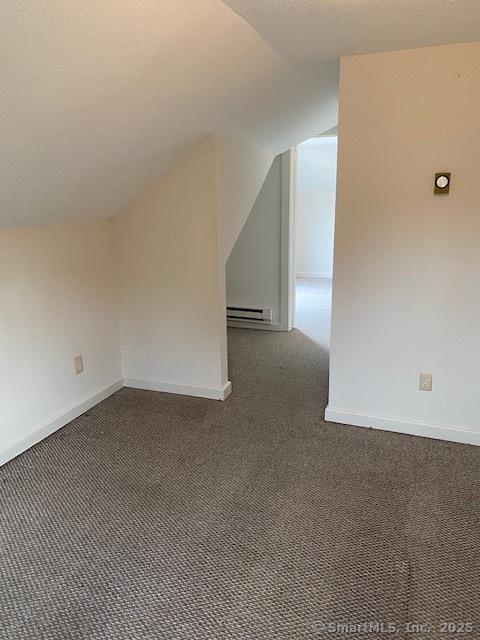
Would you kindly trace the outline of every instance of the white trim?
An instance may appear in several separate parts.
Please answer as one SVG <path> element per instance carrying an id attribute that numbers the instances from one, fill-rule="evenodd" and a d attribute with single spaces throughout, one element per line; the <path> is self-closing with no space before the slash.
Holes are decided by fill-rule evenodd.
<path id="1" fill-rule="evenodd" d="M 333 408 L 328 405 L 325 411 L 325 420 L 337 423 L 397 432 L 406 434 L 469 444 L 476 445 L 480 445 L 480 431 L 476 431 L 472 429 L 465 429 L 447 425 L 442 425 L 410 420 L 409 421 L 397 418 L 390 418 L 366 414 L 359 412 Z"/>
<path id="2" fill-rule="evenodd" d="M 84 400 L 63 410 L 52 418 L 45 421 L 21 435 L 0 449 L 0 466 L 17 456 L 67 424 L 79 416 L 123 387 L 123 380 L 117 380 Z"/>
<path id="3" fill-rule="evenodd" d="M 269 324 L 260 322 L 250 321 L 227 320 L 227 327 L 239 328 L 254 329 L 276 331 L 287 331 L 281 323 L 271 323 Z"/>
<path id="4" fill-rule="evenodd" d="M 146 380 L 130 378 L 124 378 L 124 386 L 138 389 L 142 389 L 197 397 L 201 397 L 218 400 L 225 400 L 230 394 L 232 390 L 232 385 L 229 380 L 222 388 L 209 388 L 197 386 L 191 386 L 178 383 L 165 382 L 153 380 Z"/>
<path id="5" fill-rule="evenodd" d="M 333 275 L 332 273 L 310 272 L 298 272 L 296 275 L 297 278 L 315 278 L 332 279 Z"/>
<path id="6" fill-rule="evenodd" d="M 280 254 L 281 256 L 280 275 L 280 329 L 275 330 L 290 331 L 293 327 L 295 282 L 294 277 L 294 223 L 296 168 L 296 147 L 283 153 L 281 157 L 281 240 Z"/>
<path id="7" fill-rule="evenodd" d="M 71 406 L 19 436 L 0 449 L 0 466 L 6 463 L 75 419 L 125 386 L 142 389 L 202 397 L 219 400 L 225 400 L 230 394 L 233 386 L 229 380 L 222 388 L 205 388 L 153 381 L 130 379 L 120 379 L 104 387 L 94 394 L 76 404 Z"/>

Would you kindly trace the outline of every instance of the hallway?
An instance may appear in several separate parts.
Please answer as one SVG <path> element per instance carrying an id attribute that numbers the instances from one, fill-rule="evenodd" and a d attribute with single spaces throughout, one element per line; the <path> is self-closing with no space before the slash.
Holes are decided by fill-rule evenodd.
<path id="1" fill-rule="evenodd" d="M 298 329 L 325 350 L 329 351 L 330 335 L 332 280 L 328 278 L 315 278 L 297 277 L 296 282 L 295 305 L 295 314 L 294 327 Z"/>
<path id="2" fill-rule="evenodd" d="M 445 620 L 474 620 L 479 611 L 478 580 L 480 551 L 478 507 L 480 449 L 473 447 L 327 423 L 322 418 L 328 395 L 328 326 L 319 319 L 328 317 L 329 290 L 299 282 L 298 328 L 289 333 L 229 329 L 230 374 L 234 390 L 225 403 L 124 388 L 1 469 L 1 638 L 48 639 L 303 640 L 322 637 L 322 624 L 374 621 L 436 623 Z M 328 633 L 329 639 L 345 637 L 339 633 Z"/>

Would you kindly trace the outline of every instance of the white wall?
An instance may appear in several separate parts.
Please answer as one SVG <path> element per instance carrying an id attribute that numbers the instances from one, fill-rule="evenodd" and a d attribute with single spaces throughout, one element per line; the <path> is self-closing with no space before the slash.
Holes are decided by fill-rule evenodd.
<path id="1" fill-rule="evenodd" d="M 480 253 L 479 175 L 480 157 L 480 43 L 465 44 L 345 58 L 342 62 L 340 84 L 339 151 L 329 407 L 326 416 L 337 421 L 480 443 L 480 298 L 479 291 Z M 452 188 L 449 196 L 433 196 L 433 179 L 436 171 L 452 171 Z M 418 391 L 419 372 L 433 373 L 433 391 Z"/>
<path id="2" fill-rule="evenodd" d="M 282 179 L 282 157 L 277 155 L 272 165 L 245 224 L 236 242 L 227 262 L 226 272 L 227 278 L 227 305 L 232 306 L 240 306 L 260 308 L 271 308 L 273 312 L 273 323 L 280 323 L 281 285 Z"/>
<path id="3" fill-rule="evenodd" d="M 217 223 L 218 251 L 218 281 L 221 342 L 222 379 L 227 380 L 228 376 L 226 309 L 227 304 L 226 291 L 226 262 L 241 231 L 249 215 L 271 165 L 274 155 L 264 148 L 234 137 L 223 135 L 212 135 L 214 147 Z"/>
<path id="4" fill-rule="evenodd" d="M 112 219 L 118 273 L 119 321 L 123 369 L 127 385 L 221 397 L 227 380 L 222 377 L 222 332 L 219 295 L 215 168 L 213 136 L 202 141 L 127 209 Z"/>
<path id="5" fill-rule="evenodd" d="M 0 230 L 0 464 L 60 426 L 61 416 L 69 412 L 69 419 L 75 417 L 75 407 L 81 406 L 80 413 L 87 408 L 83 403 L 97 394 L 96 401 L 102 398 L 106 387 L 118 382 L 121 375 L 113 280 L 113 254 L 109 222 L 91 222 L 87 223 Z M 75 376 L 74 357 L 83 353 L 85 371 Z"/>
<path id="6" fill-rule="evenodd" d="M 331 277 L 333 266 L 334 227 L 337 149 L 337 136 L 316 137 L 299 145 L 297 149 L 297 181 L 295 219 L 295 268 L 297 276 Z"/>
<path id="7" fill-rule="evenodd" d="M 219 244 L 221 256 L 226 261 L 249 215 L 273 161 L 274 154 L 264 148 L 233 137 L 215 135 L 214 139 L 218 213 L 219 217 Z"/>
<path id="8" fill-rule="evenodd" d="M 127 385 L 223 399 L 230 390 L 227 367 L 225 269 L 225 259 L 244 223 L 266 175 L 272 155 L 262 148 L 225 136 L 210 135 L 204 139 L 123 213 L 113 217 L 113 223 L 119 281 L 119 321 L 123 369 Z"/>
<path id="9" fill-rule="evenodd" d="M 126 210 L 109 221 L 0 230 L 0 448 L 0 465 L 77 416 L 126 383 L 135 386 L 222 399 L 228 396 L 225 295 L 225 244 L 235 241 L 268 170 L 271 154 L 257 146 L 212 134 L 201 141 Z M 73 358 L 82 353 L 86 370 L 76 377 Z"/>

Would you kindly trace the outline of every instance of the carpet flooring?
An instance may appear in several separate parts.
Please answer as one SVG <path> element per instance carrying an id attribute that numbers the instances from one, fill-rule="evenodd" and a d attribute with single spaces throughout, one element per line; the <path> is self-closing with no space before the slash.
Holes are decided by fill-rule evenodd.
<path id="1" fill-rule="evenodd" d="M 479 448 L 323 422 L 328 380 L 328 282 L 301 281 L 297 292 L 298 328 L 288 334 L 237 329 L 229 331 L 230 376 L 235 390 L 225 403 L 125 388 L 0 469 L 1 508 L 0 513 L 0 639 L 45 639 L 304 640 L 323 638 L 391 638 L 411 638 L 480 637 Z M 477 625 L 469 631 L 444 633 L 443 623 Z M 407 624 L 429 625 L 417 631 Z"/>

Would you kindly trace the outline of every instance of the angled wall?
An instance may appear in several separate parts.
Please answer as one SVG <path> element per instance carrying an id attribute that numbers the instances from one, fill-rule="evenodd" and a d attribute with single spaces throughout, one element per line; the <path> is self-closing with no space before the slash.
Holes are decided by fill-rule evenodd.
<path id="1" fill-rule="evenodd" d="M 209 135 L 200 142 L 125 211 L 112 219 L 118 278 L 118 304 L 120 337 L 125 385 L 221 399 L 226 397 L 230 390 L 227 367 L 225 276 L 225 257 L 229 252 L 248 215 L 268 171 L 273 156 L 260 147 L 229 137 Z"/>
<path id="2" fill-rule="evenodd" d="M 220 255 L 224 262 L 227 260 L 240 233 L 249 215 L 273 161 L 274 154 L 267 149 L 233 137 L 222 135 L 214 135 L 216 178 L 216 187 L 218 214 L 218 232 Z"/>
<path id="3" fill-rule="evenodd" d="M 7 461 L 124 385 L 222 399 L 230 392 L 227 368 L 225 294 L 225 252 L 243 225 L 268 170 L 268 153 L 256 146 L 232 139 L 210 135 L 203 139 L 128 208 L 110 221 L 64 224 L 0 230 L 0 464 Z M 79 375 L 75 375 L 74 356 L 83 354 L 85 370 Z"/>
<path id="4" fill-rule="evenodd" d="M 346 58 L 341 61 L 339 146 L 329 407 L 325 415 L 332 420 L 480 444 L 480 405 L 478 389 L 480 374 L 480 299 L 478 281 L 480 270 L 480 226 L 478 180 L 480 159 L 480 42 Z M 453 181 L 449 195 L 433 196 L 434 173 L 450 170 Z M 419 391 L 419 372 L 433 373 L 432 392 Z"/>
<path id="5" fill-rule="evenodd" d="M 213 136 L 208 136 L 196 146 L 126 210 L 112 219 L 117 266 L 119 326 L 125 385 L 220 398 L 224 398 L 227 382 L 222 376 L 218 279 L 217 220 L 216 208 L 214 146 Z"/>
<path id="6" fill-rule="evenodd" d="M 273 322 L 276 329 L 281 321 L 281 279 L 282 217 L 282 156 L 278 155 L 274 160 L 246 222 L 229 256 L 226 269 L 227 281 L 227 301 L 229 306 L 234 306 L 272 309 Z"/>

